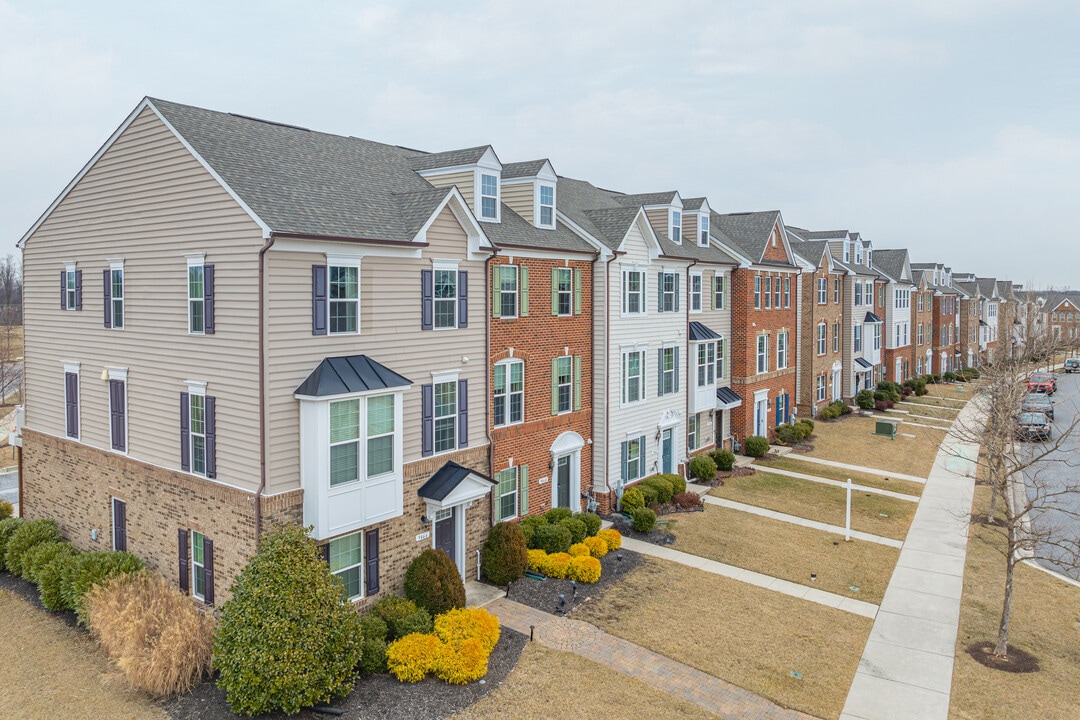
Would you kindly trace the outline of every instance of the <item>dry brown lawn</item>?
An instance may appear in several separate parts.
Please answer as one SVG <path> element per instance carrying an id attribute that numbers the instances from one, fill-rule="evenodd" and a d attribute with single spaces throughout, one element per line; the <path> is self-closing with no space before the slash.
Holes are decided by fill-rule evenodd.
<path id="1" fill-rule="evenodd" d="M 954 720 L 1011 720 L 1015 718 L 1038 718 L 1042 720 L 1076 720 L 1080 715 L 1080 683 L 1076 680 L 1080 665 L 1080 589 L 1032 567 L 1021 565 L 1016 570 L 1010 638 L 1010 643 L 1038 657 L 1041 671 L 1029 674 L 1012 674 L 988 669 L 975 661 L 965 652 L 968 645 L 978 641 L 995 640 L 1001 611 L 1004 581 L 1004 558 L 998 550 L 1001 538 L 984 526 L 973 524 L 970 530 L 951 696 L 950 718 Z M 975 510 L 985 514 L 990 491 L 981 485 L 976 492 Z"/>
<path id="2" fill-rule="evenodd" d="M 967 401 L 973 396 L 973 383 L 964 383 L 960 384 L 927 384 L 927 395 L 921 399 L 932 398 L 953 398 Z M 958 391 L 957 388 L 962 388 L 962 391 Z"/>
<path id="3" fill-rule="evenodd" d="M 707 720 L 716 716 L 692 704 L 673 697 L 645 683 L 577 655 L 548 648 L 538 643 L 528 643 L 514 671 L 498 687 L 474 705 L 451 717 L 461 720 L 502 720 L 510 716 L 524 720 L 565 720 L 623 718 L 654 718 L 658 720 Z"/>
<path id="4" fill-rule="evenodd" d="M 144 719 L 160 718 L 167 720 L 165 713 L 147 697 L 127 686 L 112 667 L 105 656 L 88 636 L 43 613 L 9 592 L 0 590 L 0 646 L 5 648 L 0 668 L 0 718 L 83 718 L 87 720 Z"/>
<path id="5" fill-rule="evenodd" d="M 925 428 L 901 427 L 894 441 L 887 437 L 874 435 L 875 420 L 851 415 L 834 422 L 817 422 L 811 442 L 815 448 L 807 455 L 884 471 L 891 471 L 926 478 L 932 466 L 938 448 L 946 432 Z M 905 437 L 899 433 L 915 434 L 915 438 Z"/>
<path id="6" fill-rule="evenodd" d="M 912 414 L 943 421 L 950 423 L 957 417 L 960 407 L 953 409 L 935 405 L 928 403 L 916 403 L 918 407 L 904 403 L 896 405 L 896 409 L 908 412 Z"/>
<path id="7" fill-rule="evenodd" d="M 799 454 L 789 454 L 775 460 L 764 461 L 760 460 L 755 461 L 754 466 L 757 470 L 767 470 L 772 467 L 834 480 L 845 481 L 850 478 L 854 483 L 876 488 L 888 490 L 918 497 L 923 493 L 924 484 L 892 478 L 885 474 L 875 475 L 799 460 Z"/>
<path id="8" fill-rule="evenodd" d="M 646 647 L 788 707 L 828 720 L 839 716 L 872 624 L 869 619 L 677 564 L 646 557 L 645 565 L 605 592 L 597 601 L 575 609 L 574 617 L 593 623 L 606 631 Z M 607 717 L 652 717 L 652 712 L 641 716 L 616 713 Z"/>
<path id="9" fill-rule="evenodd" d="M 880 603 L 899 554 L 899 549 L 863 541 L 844 542 L 843 536 L 712 505 L 706 504 L 705 511 L 681 514 L 672 529 L 677 539 L 673 547 L 678 550 L 822 590 L 874 603 Z M 816 573 L 817 581 L 810 581 L 811 573 Z"/>
<path id="10" fill-rule="evenodd" d="M 845 521 L 846 490 L 838 487 L 766 472 L 759 469 L 755 475 L 727 478 L 724 486 L 712 489 L 710 495 L 842 527 Z M 899 540 L 904 539 L 917 505 L 911 502 L 876 494 L 852 490 L 852 529 Z"/>

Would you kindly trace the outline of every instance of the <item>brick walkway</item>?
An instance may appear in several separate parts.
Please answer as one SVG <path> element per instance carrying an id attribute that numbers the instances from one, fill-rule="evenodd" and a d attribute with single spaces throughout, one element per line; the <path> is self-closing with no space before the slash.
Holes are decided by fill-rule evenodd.
<path id="1" fill-rule="evenodd" d="M 588 623 L 554 615 L 500 597 L 485 607 L 497 616 L 501 624 L 529 636 L 531 626 L 535 626 L 534 640 L 559 651 L 574 653 L 646 683 L 668 694 L 694 704 L 727 720 L 814 720 L 812 716 L 782 708 L 766 699 L 686 665 L 625 640 L 608 634 Z"/>

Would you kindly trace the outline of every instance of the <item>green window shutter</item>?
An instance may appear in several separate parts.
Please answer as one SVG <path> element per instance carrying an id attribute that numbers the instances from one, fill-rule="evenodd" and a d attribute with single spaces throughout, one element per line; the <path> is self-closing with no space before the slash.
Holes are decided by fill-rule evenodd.
<path id="1" fill-rule="evenodd" d="M 628 441 L 621 442 L 621 478 L 624 483 L 628 480 Z"/>
<path id="2" fill-rule="evenodd" d="M 492 504 L 493 508 L 493 523 L 497 523 L 502 521 L 502 517 L 501 510 L 502 506 L 501 497 L 501 472 L 495 473 L 494 478 L 496 482 L 493 494 Z"/>
<path id="3" fill-rule="evenodd" d="M 664 395 L 663 376 L 664 371 L 663 362 L 663 348 L 658 350 L 658 382 L 657 384 L 658 396 Z"/>
<path id="4" fill-rule="evenodd" d="M 551 272 L 551 313 L 553 316 L 558 315 L 558 268 L 553 268 Z"/>
<path id="5" fill-rule="evenodd" d="M 528 465 L 520 466 L 519 485 L 519 503 L 520 505 L 519 514 L 522 518 L 528 514 Z"/>
<path id="6" fill-rule="evenodd" d="M 528 271 L 528 267 L 520 266 L 519 291 L 519 316 L 526 317 L 529 315 L 529 292 Z"/>
<path id="7" fill-rule="evenodd" d="M 573 410 L 581 410 L 582 405 L 581 390 L 581 356 L 574 356 L 573 363 Z"/>
<path id="8" fill-rule="evenodd" d="M 551 365 L 551 415 L 558 415 L 558 402 L 557 371 L 558 358 L 552 360 Z"/>
<path id="9" fill-rule="evenodd" d="M 580 315 L 582 312 L 582 269 L 574 269 L 574 276 L 573 280 L 574 284 L 574 311 L 575 315 Z"/>
<path id="10" fill-rule="evenodd" d="M 501 266 L 496 265 L 492 267 L 492 318 L 501 318 L 500 286 L 501 282 Z"/>

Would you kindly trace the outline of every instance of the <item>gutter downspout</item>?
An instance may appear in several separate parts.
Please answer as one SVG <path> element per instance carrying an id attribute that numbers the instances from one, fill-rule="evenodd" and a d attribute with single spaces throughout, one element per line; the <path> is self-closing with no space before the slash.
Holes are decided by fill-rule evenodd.
<path id="1" fill-rule="evenodd" d="M 605 278 L 606 282 L 604 303 L 605 313 L 605 362 L 610 366 L 610 331 L 611 321 L 610 286 L 611 282 L 610 265 L 618 257 L 625 253 L 614 251 L 611 258 L 606 262 L 605 271 Z M 610 443 L 610 428 L 611 420 L 607 405 L 608 390 L 605 386 L 605 426 L 604 445 L 602 449 L 604 460 L 604 477 L 605 483 L 610 493 L 615 496 L 612 503 L 612 511 L 616 509 L 619 499 L 617 491 L 612 488 L 610 482 L 610 475 L 608 471 L 608 454 Z M 595 296 L 593 307 L 596 307 Z"/>
<path id="2" fill-rule="evenodd" d="M 266 302 L 265 295 L 265 253 L 275 244 L 275 235 L 271 232 L 264 245 L 259 252 L 258 261 L 258 280 L 259 284 L 258 303 L 258 317 L 259 393 L 260 450 L 260 480 L 254 499 L 255 542 L 257 547 L 260 540 L 262 527 L 261 514 L 261 498 L 266 485 L 267 475 L 266 461 L 267 427 L 266 396 L 265 329 Z"/>
<path id="3" fill-rule="evenodd" d="M 686 418 L 688 425 L 690 414 L 690 391 L 691 373 L 690 371 L 691 355 L 689 335 L 689 317 L 691 309 L 691 288 L 690 269 L 696 265 L 698 261 L 695 259 L 687 268 L 687 273 L 686 292 L 687 294 L 685 306 L 687 310 L 687 344 L 685 361 L 687 368 L 686 380 L 683 385 L 686 389 Z M 689 482 L 689 468 L 691 448 L 686 445 L 686 459 L 684 463 L 684 470 L 683 477 Z M 704 302 L 702 298 L 702 310 L 704 306 Z M 700 434 L 700 427 L 697 433 Z M 704 286 L 702 290 L 704 293 Z"/>
<path id="4" fill-rule="evenodd" d="M 491 372 L 490 360 L 491 356 L 491 333 L 490 324 L 492 311 L 486 304 L 492 302 L 491 273 L 491 263 L 498 254 L 498 248 L 493 248 L 493 252 L 485 259 L 484 270 L 484 276 L 485 292 L 483 298 L 483 302 L 485 322 L 485 357 L 484 371 L 485 433 L 488 443 L 489 476 L 494 478 L 494 449 L 492 437 L 489 407 Z M 494 497 L 492 497 L 489 515 L 489 526 L 494 526 Z M 477 581 L 480 577 L 480 564 L 478 556 Z"/>

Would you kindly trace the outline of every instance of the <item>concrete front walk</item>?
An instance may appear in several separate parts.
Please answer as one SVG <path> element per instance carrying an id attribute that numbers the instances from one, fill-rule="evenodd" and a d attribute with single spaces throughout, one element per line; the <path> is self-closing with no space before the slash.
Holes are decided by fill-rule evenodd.
<path id="1" fill-rule="evenodd" d="M 796 459 L 809 462 L 841 468 L 853 471 L 867 473 L 884 477 L 906 480 L 922 484 L 927 482 L 926 478 L 919 477 L 885 470 L 850 464 L 799 454 Z"/>
<path id="2" fill-rule="evenodd" d="M 842 488 L 846 488 L 846 482 L 773 467 L 765 464 L 755 466 L 756 469 L 765 472 L 787 476 Z M 852 489 L 861 492 L 877 494 L 915 503 L 919 501 L 920 497 L 858 484 L 853 482 Z"/>
<path id="3" fill-rule="evenodd" d="M 762 720 L 814 720 L 809 715 L 780 707 L 768 700 L 689 666 L 630 642 L 606 633 L 588 623 L 550 614 L 504 598 L 499 598 L 488 604 L 487 609 L 498 617 L 501 624 L 528 636 L 532 630 L 534 640 L 554 649 L 574 653 L 646 683 L 672 696 L 694 704 L 725 719 Z"/>
<path id="4" fill-rule="evenodd" d="M 878 605 L 823 591 L 796 583 L 737 567 L 651 543 L 624 537 L 622 543 L 623 547 L 642 554 L 677 563 L 774 591 L 873 619 L 877 615 Z"/>
<path id="5" fill-rule="evenodd" d="M 885 594 L 846 701 L 841 720 L 947 720 L 966 553 L 969 518 L 974 491 L 974 477 L 978 448 L 951 431 L 939 449 L 897 564 Z M 955 427 L 973 427 L 977 421 L 975 404 L 968 404 L 960 414 Z"/>
<path id="6" fill-rule="evenodd" d="M 780 521 L 841 535 L 845 535 L 845 528 L 796 516 L 786 514 L 756 506 L 707 495 L 702 500 L 707 503 Z M 853 539 L 899 548 L 903 546 L 903 541 L 852 530 L 850 534 Z"/>

